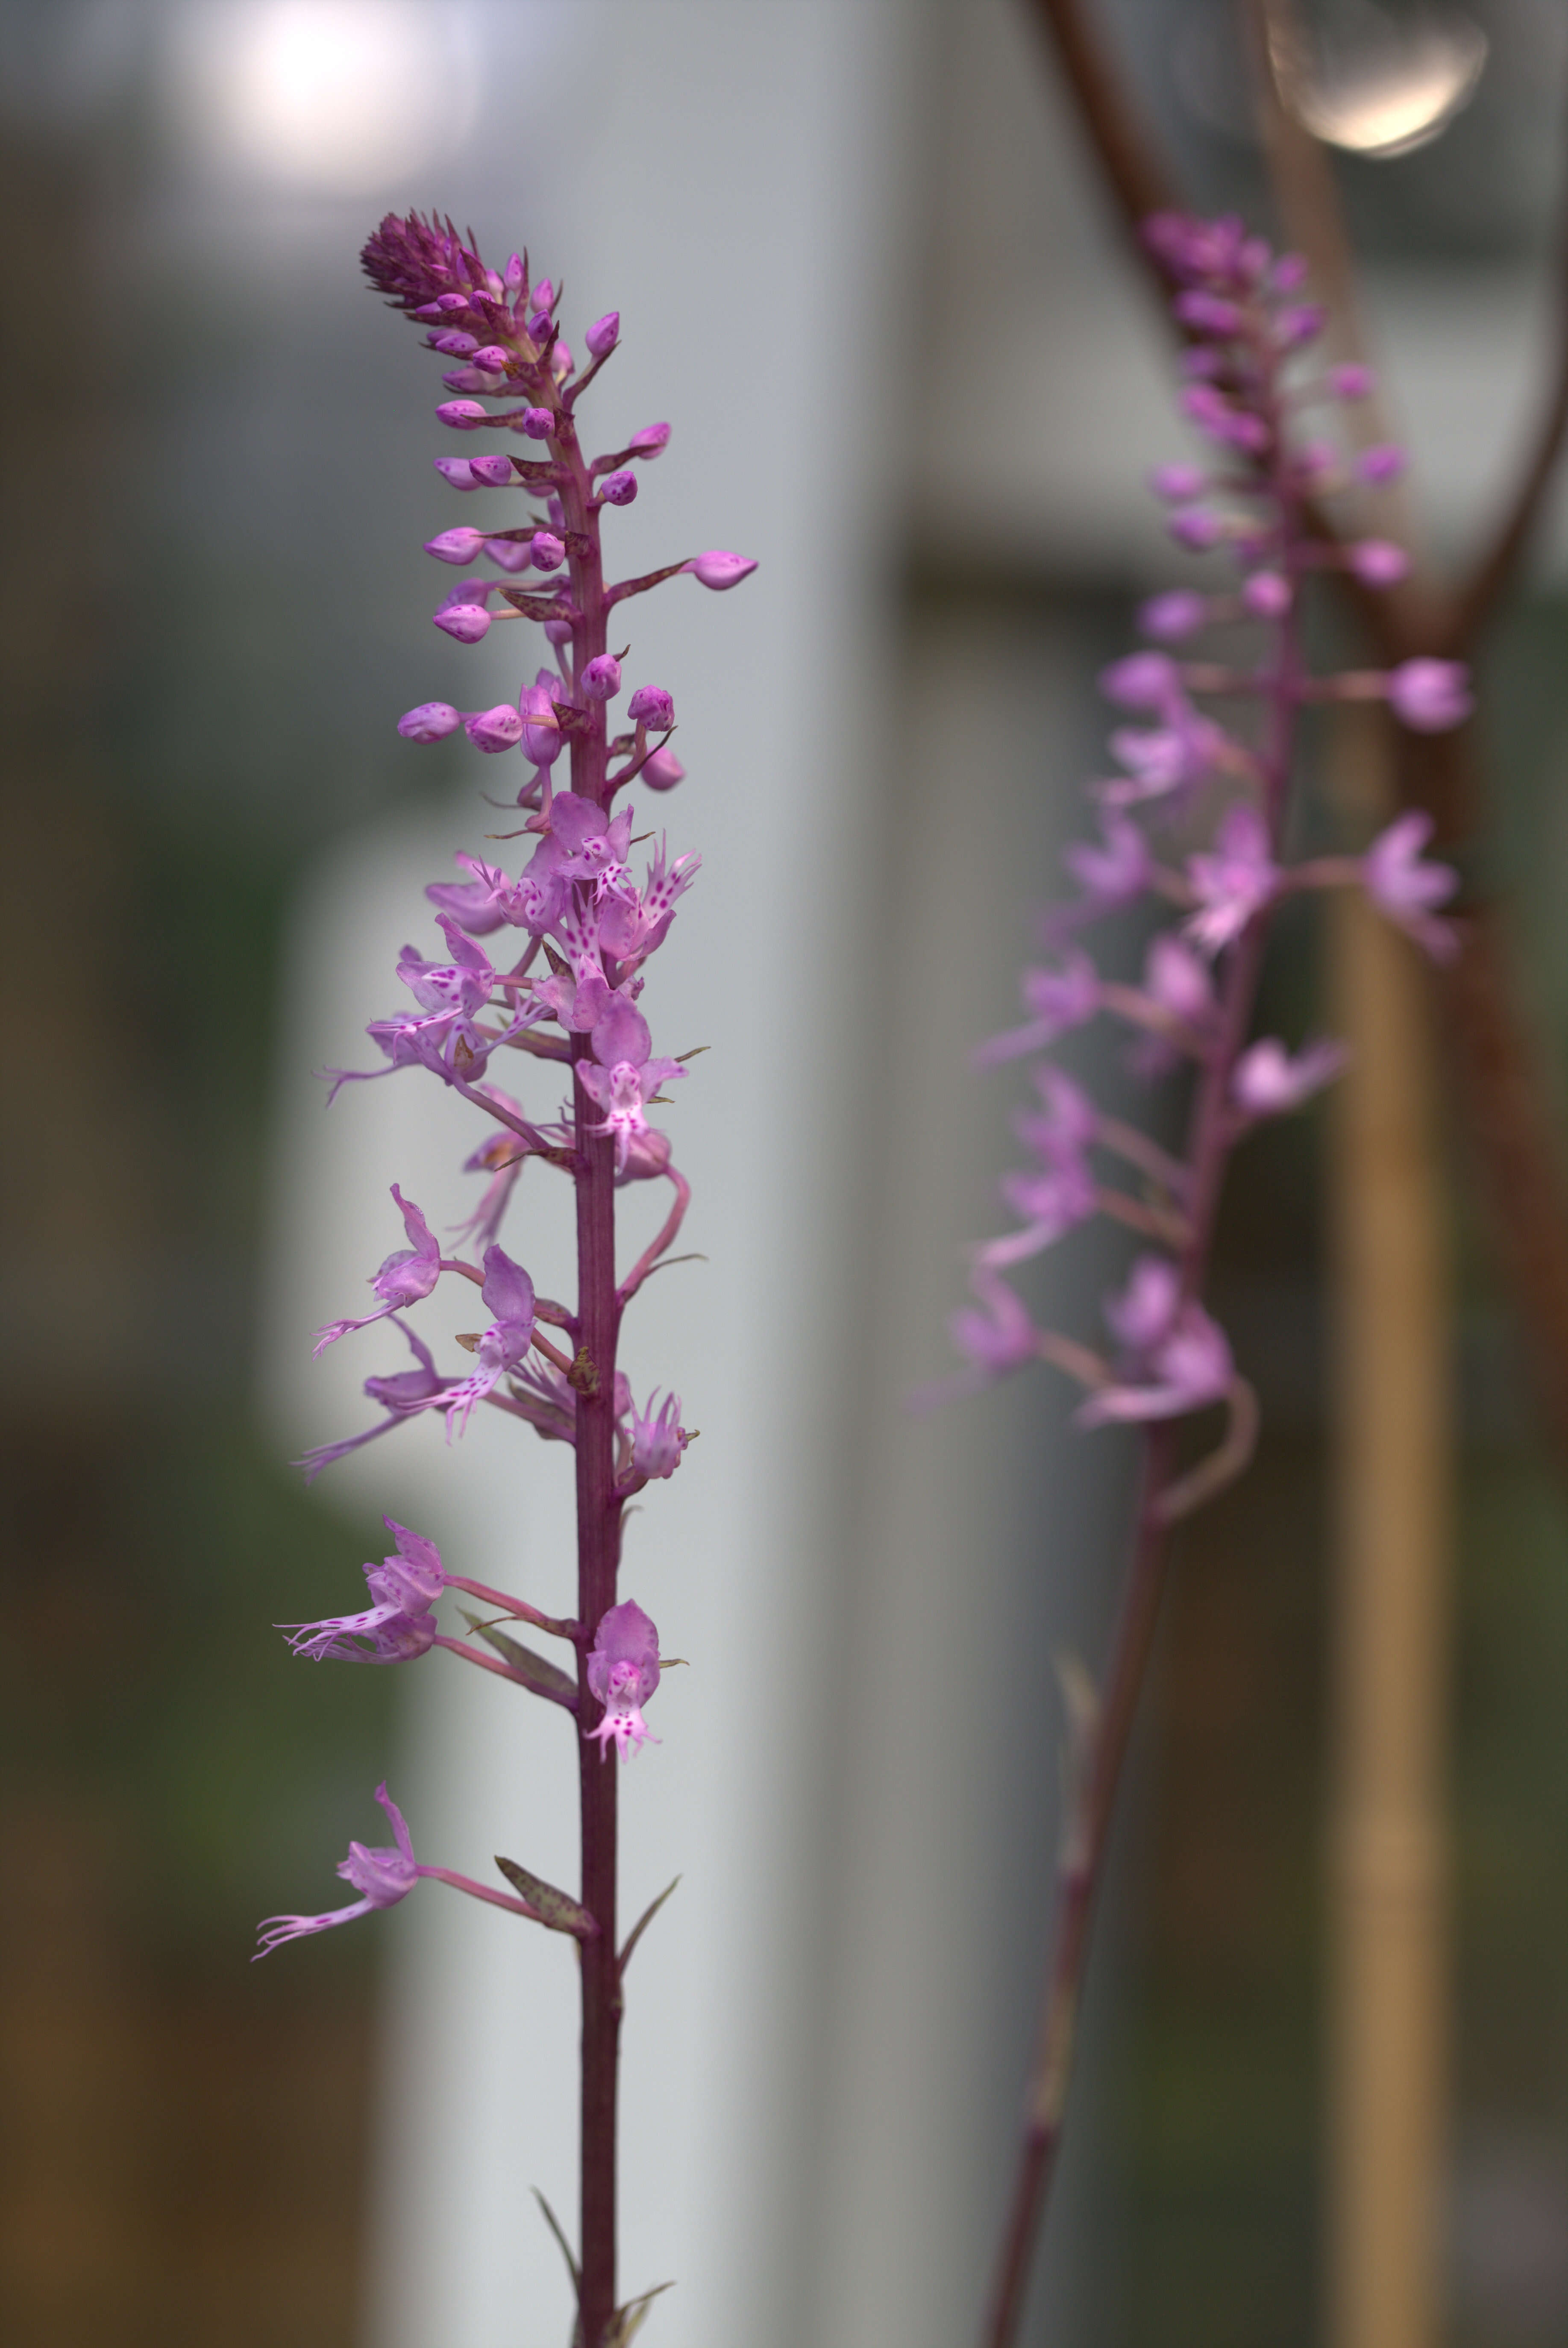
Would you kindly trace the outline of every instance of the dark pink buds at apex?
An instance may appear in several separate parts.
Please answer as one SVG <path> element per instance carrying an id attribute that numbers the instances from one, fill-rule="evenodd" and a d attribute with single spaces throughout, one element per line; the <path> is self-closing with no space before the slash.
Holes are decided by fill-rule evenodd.
<path id="1" fill-rule="evenodd" d="M 550 409 L 538 407 L 531 407 L 525 409 L 522 420 L 522 430 L 531 438 L 541 440 L 548 438 L 553 427 L 554 417 Z"/>
<path id="2" fill-rule="evenodd" d="M 443 355 L 465 358 L 475 353 L 478 346 L 473 336 L 454 328 L 430 335 L 428 339 L 431 347 Z"/>
<path id="3" fill-rule="evenodd" d="M 614 348 L 618 338 L 619 313 L 613 311 L 599 318 L 587 329 L 585 339 L 587 348 L 592 357 L 598 360 Z"/>
<path id="4" fill-rule="evenodd" d="M 473 365 L 490 373 L 505 375 L 511 355 L 500 345 L 490 345 L 473 352 Z"/>
<path id="5" fill-rule="evenodd" d="M 639 487 L 635 475 L 629 469 L 623 469 L 605 477 L 600 485 L 599 494 L 603 501 L 616 507 L 627 505 L 636 498 Z"/>
<path id="6" fill-rule="evenodd" d="M 683 567 L 706 587 L 717 592 L 730 588 L 757 570 L 757 560 L 722 550 L 709 550 L 692 559 Z"/>
<path id="7" fill-rule="evenodd" d="M 565 559 L 566 550 L 561 539 L 548 531 L 537 531 L 531 541 L 531 557 L 534 566 L 541 571 L 548 571 L 559 567 Z"/>
<path id="8" fill-rule="evenodd" d="M 461 722 L 460 715 L 455 707 L 443 702 L 434 701 L 417 705 L 397 720 L 397 731 L 404 738 L 419 742 L 428 742 L 442 738 L 455 731 Z"/>
<path id="9" fill-rule="evenodd" d="M 582 674 L 581 682 L 583 692 L 590 701 L 608 701 L 621 690 L 622 675 L 620 662 L 613 655 L 604 653 L 589 661 Z"/>
<path id="10" fill-rule="evenodd" d="M 628 715 L 634 722 L 656 732 L 668 731 L 675 724 L 673 697 L 662 688 L 645 686 L 634 693 L 628 705 Z"/>
<path id="11" fill-rule="evenodd" d="M 673 788 L 685 778 L 686 770 L 668 747 L 661 747 L 651 753 L 640 768 L 637 780 L 655 791 L 665 791 Z"/>
<path id="12" fill-rule="evenodd" d="M 472 430 L 489 423 L 488 411 L 472 399 L 450 401 L 438 405 L 435 412 L 438 420 L 453 429 Z"/>
<path id="13" fill-rule="evenodd" d="M 486 753 L 498 753 L 514 747 L 523 733 L 523 721 L 517 706 L 502 703 L 466 720 L 466 731 L 476 747 Z"/>
<path id="14" fill-rule="evenodd" d="M 440 561 L 458 565 L 467 565 L 474 560 L 484 542 L 484 533 L 474 527 L 459 526 L 440 533 L 430 541 L 424 542 L 424 550 Z"/>

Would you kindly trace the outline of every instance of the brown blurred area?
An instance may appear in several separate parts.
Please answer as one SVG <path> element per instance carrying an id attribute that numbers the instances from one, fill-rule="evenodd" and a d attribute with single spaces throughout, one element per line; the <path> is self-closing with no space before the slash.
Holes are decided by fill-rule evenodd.
<path id="1" fill-rule="evenodd" d="M 339 2343 L 353 2334 L 370 2034 L 364 1997 L 311 1990 L 281 2001 L 248 1993 L 244 1977 L 180 1979 L 139 1959 L 106 1889 L 117 1874 L 114 1828 L 85 1805 L 39 1803 L 8 1818 L 0 1854 L 7 1891 L 0 1946 L 0 2324 L 15 2348 L 74 2348 L 77 2343 Z"/>
<path id="2" fill-rule="evenodd" d="M 232 1299 L 243 1292 L 253 1198 L 213 1214 L 215 1083 L 199 1101 L 206 1141 L 193 1138 L 191 964 L 198 908 L 158 864 L 158 818 L 125 789 L 104 694 L 128 638 L 112 541 L 123 525 L 122 480 L 147 455 L 114 360 L 124 337 L 94 266 L 98 184 L 68 146 L 26 137 L 13 119 L 0 145 L 0 199 L 29 290 L 5 304 L 1 422 L 8 524 L 3 573 L 5 932 L 13 983 L 5 1056 L 5 1567 L 0 1622 L 0 2333 L 13 2348 L 73 2348 L 76 2343 L 342 2343 L 353 2334 L 372 2021 L 365 1953 L 273 1980 L 250 1970 L 248 1920 L 276 1896 L 287 1832 L 257 1831 L 265 1776 L 279 1747 L 332 1767 L 344 1738 L 322 1715 L 294 1714 L 263 1627 L 330 1529 L 250 1427 Z M 242 1069 L 263 1063 L 264 976 L 238 927 L 228 973 Z M 348 1690 L 351 1749 L 377 1716 L 377 1691 Z M 259 1102 L 227 1141 L 253 1162 Z M 229 874 L 210 855 L 201 886 L 221 894 Z M 61 332 L 59 289 L 85 294 Z M 215 1223 L 222 1280 L 203 1269 Z"/>

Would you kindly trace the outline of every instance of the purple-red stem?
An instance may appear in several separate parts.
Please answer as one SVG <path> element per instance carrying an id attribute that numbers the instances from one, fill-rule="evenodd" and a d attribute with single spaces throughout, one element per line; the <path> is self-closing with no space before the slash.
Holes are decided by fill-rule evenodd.
<path id="1" fill-rule="evenodd" d="M 1014 2348 L 1058 2153 L 1095 1900 L 1103 1871 L 1119 1784 L 1156 1633 L 1171 1547 L 1171 1517 L 1165 1502 L 1171 1489 L 1177 1430 L 1167 1425 L 1151 1428 L 1145 1439 L 1132 1555 L 1099 1719 L 1092 1732 L 1086 1784 L 1069 1799 L 1058 1875 L 1055 1937 L 1045 1984 L 1025 2124 L 984 2336 L 985 2348 Z M 1237 1134 L 1228 1103 L 1232 1074 L 1251 1025 L 1270 923 L 1267 908 L 1251 921 L 1232 949 L 1221 985 L 1219 1035 L 1205 1054 L 1191 1113 L 1183 1196 L 1190 1220 L 1181 1260 L 1182 1295 L 1196 1300 L 1204 1286 L 1225 1173 Z M 1268 735 L 1262 747 L 1264 808 L 1275 855 L 1281 843 L 1290 781 L 1295 716 L 1303 683 L 1295 610 L 1278 623 L 1275 664 L 1267 682 Z M 1274 427 L 1273 490 L 1280 520 L 1288 535 L 1298 533 L 1302 516 L 1282 466 L 1284 418 L 1279 407 L 1259 404 Z"/>
<path id="2" fill-rule="evenodd" d="M 614 1260 L 614 1153 L 611 1138 L 595 1131 L 595 1106 L 583 1086 L 574 1084 L 576 1227 L 578 1268 L 575 1457 L 578 1549 L 578 1614 L 586 1635 L 578 1648 L 578 1745 L 581 1805 L 581 1903 L 599 1926 L 595 1938 L 579 1944 L 582 2003 L 579 2288 L 579 2348 L 603 2348 L 616 2307 L 617 2101 L 621 1993 L 616 1963 L 617 1770 L 586 1735 L 602 1710 L 586 1680 L 591 1633 L 615 1602 L 622 1508 L 614 1493 L 614 1395 L 619 1317 Z M 607 613 L 596 503 L 566 396 L 552 396 L 557 420 L 549 446 L 561 472 L 573 603 L 577 615 L 572 649 L 575 675 L 607 648 Z M 605 704 L 588 703 L 589 725 L 570 739 L 571 789 L 602 808 L 608 799 Z M 590 1054 L 588 1038 L 573 1034 L 573 1066 Z"/>

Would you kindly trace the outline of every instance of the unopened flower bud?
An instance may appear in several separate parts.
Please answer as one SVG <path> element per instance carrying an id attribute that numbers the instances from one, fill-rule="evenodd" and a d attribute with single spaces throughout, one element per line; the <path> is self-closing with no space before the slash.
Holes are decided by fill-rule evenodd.
<path id="1" fill-rule="evenodd" d="M 1387 673 L 1385 688 L 1390 707 L 1407 727 L 1419 732 L 1440 732 L 1456 726 L 1470 714 L 1473 705 L 1469 690 L 1469 672 L 1464 664 L 1429 657 L 1417 657 L 1405 662 Z"/>
<path id="2" fill-rule="evenodd" d="M 547 316 L 554 310 L 556 293 L 552 280 L 546 278 L 538 282 L 534 289 L 535 314 Z"/>
<path id="3" fill-rule="evenodd" d="M 543 632 L 546 638 L 552 645 L 562 646 L 572 642 L 575 632 L 573 623 L 568 618 L 562 617 L 550 619 L 544 623 Z"/>
<path id="4" fill-rule="evenodd" d="M 700 583 L 715 592 L 733 587 L 758 568 L 757 560 L 722 550 L 708 550 L 683 565 Z"/>
<path id="5" fill-rule="evenodd" d="M 1335 396 L 1346 401 L 1361 400 L 1370 396 L 1375 385 L 1375 376 L 1372 368 L 1359 363 L 1346 363 L 1331 368 L 1326 378 L 1329 389 Z"/>
<path id="6" fill-rule="evenodd" d="M 476 603 L 459 603 L 445 607 L 433 615 L 435 624 L 461 643 L 472 644 L 483 640 L 491 623 L 491 615 L 483 606 Z"/>
<path id="7" fill-rule="evenodd" d="M 1405 577 L 1409 570 L 1408 557 L 1404 549 L 1392 541 L 1367 540 L 1351 546 L 1348 551 L 1348 565 L 1355 576 L 1369 587 L 1383 587 L 1394 584 Z"/>
<path id="8" fill-rule="evenodd" d="M 1145 652 L 1125 655 L 1100 672 L 1100 689 L 1109 700 L 1128 708 L 1161 710 L 1180 689 L 1180 676 L 1174 662 L 1164 653 Z"/>
<path id="9" fill-rule="evenodd" d="M 510 457 L 503 455 L 487 455 L 469 459 L 469 469 L 475 484 L 499 487 L 509 486 L 514 478 Z"/>
<path id="10" fill-rule="evenodd" d="M 672 428 L 668 422 L 657 422 L 633 434 L 627 445 L 630 450 L 645 458 L 651 459 L 660 454 L 668 444 Z"/>
<path id="11" fill-rule="evenodd" d="M 590 660 L 582 674 L 581 682 L 583 692 L 590 701 L 605 701 L 613 697 L 621 688 L 622 675 L 620 663 L 614 655 L 603 654 Z"/>
<path id="12" fill-rule="evenodd" d="M 468 295 L 455 293 L 447 293 L 437 297 L 436 306 L 443 313 L 466 310 L 469 306 Z"/>
<path id="13" fill-rule="evenodd" d="M 460 399 L 439 404 L 435 411 L 438 420 L 453 429 L 472 430 L 490 422 L 488 412 L 476 400 Z"/>
<path id="14" fill-rule="evenodd" d="M 1267 619 L 1279 619 L 1289 610 L 1293 600 L 1293 591 L 1289 581 L 1277 572 L 1259 571 L 1251 575 L 1243 583 L 1240 598 L 1247 611 L 1255 616 Z"/>
<path id="15" fill-rule="evenodd" d="M 600 485 L 599 493 L 604 502 L 617 507 L 627 505 L 634 499 L 638 492 L 638 484 L 635 475 L 628 469 L 624 469 L 604 477 Z"/>
<path id="16" fill-rule="evenodd" d="M 504 274 L 504 284 L 511 293 L 514 294 L 521 290 L 525 275 L 524 264 L 521 255 L 515 252 L 509 257 Z"/>
<path id="17" fill-rule="evenodd" d="M 531 541 L 531 557 L 534 566 L 542 572 L 558 568 L 565 559 L 566 550 L 562 541 L 552 532 L 537 531 Z"/>
<path id="18" fill-rule="evenodd" d="M 1172 302 L 1173 314 L 1180 323 L 1200 333 L 1221 336 L 1232 336 L 1241 328 L 1242 314 L 1234 303 L 1202 289 L 1182 290 Z"/>
<path id="19" fill-rule="evenodd" d="M 424 544 L 424 550 L 439 561 L 459 565 L 467 565 L 474 560 L 484 541 L 483 532 L 474 527 L 459 526 L 440 533 Z"/>
<path id="20" fill-rule="evenodd" d="M 510 354 L 502 347 L 497 345 L 490 345 L 475 351 L 472 361 L 475 366 L 494 374 L 504 375 L 508 367 Z"/>
<path id="21" fill-rule="evenodd" d="M 1200 497 L 1208 486 L 1208 476 L 1200 467 L 1185 463 L 1169 463 L 1153 468 L 1149 477 L 1150 485 L 1157 496 L 1171 501 L 1180 502 Z"/>
<path id="22" fill-rule="evenodd" d="M 553 762 L 563 746 L 563 739 L 554 713 L 551 687 L 538 685 L 525 690 L 521 699 L 523 717 L 522 746 L 525 756 L 536 765 L 546 766 Z"/>
<path id="23" fill-rule="evenodd" d="M 447 389 L 459 393 L 481 393 L 491 396 L 498 387 L 498 378 L 490 373 L 475 366 L 469 366 L 443 373 L 442 381 Z"/>
<path id="24" fill-rule="evenodd" d="M 541 440 L 548 438 L 554 426 L 554 415 L 549 408 L 531 407 L 525 409 L 522 420 L 522 430 L 531 438 Z"/>
<path id="25" fill-rule="evenodd" d="M 1207 598 L 1193 590 L 1173 590 L 1151 598 L 1140 608 L 1139 623 L 1142 633 L 1162 642 L 1175 642 L 1193 633 L 1204 624 L 1208 614 Z"/>
<path id="26" fill-rule="evenodd" d="M 466 720 L 466 731 L 477 748 L 487 753 L 499 753 L 513 747 L 521 736 L 523 730 L 523 720 L 517 707 L 511 704 L 500 704 Z"/>
<path id="27" fill-rule="evenodd" d="M 436 469 L 451 486 L 461 491 L 470 491 L 480 486 L 481 482 L 474 477 L 473 464 L 469 460 L 450 458 L 433 459 Z"/>
<path id="28" fill-rule="evenodd" d="M 431 347 L 441 354 L 457 357 L 466 357 L 477 351 L 475 337 L 459 330 L 448 329 L 430 335 L 428 339 Z"/>
<path id="29" fill-rule="evenodd" d="M 552 374 L 558 384 L 564 381 L 573 371 L 574 360 L 569 345 L 564 340 L 556 340 L 551 356 Z"/>
<path id="30" fill-rule="evenodd" d="M 1182 509 L 1172 515 L 1168 525 L 1169 533 L 1177 542 L 1192 551 L 1205 551 L 1217 545 L 1224 535 L 1224 527 L 1220 518 L 1209 510 L 1195 506 Z"/>
<path id="31" fill-rule="evenodd" d="M 628 715 L 634 723 L 647 726 L 650 731 L 667 732 L 675 724 L 675 715 L 672 696 L 661 688 L 644 686 L 634 693 L 628 705 Z"/>
<path id="32" fill-rule="evenodd" d="M 537 345 L 547 341 L 551 338 L 552 330 L 552 320 L 548 310 L 537 307 L 530 315 L 527 322 L 527 331 L 531 340 Z"/>
<path id="33" fill-rule="evenodd" d="M 1277 345 L 1282 351 L 1296 348 L 1314 339 L 1322 332 L 1326 315 L 1321 305 L 1303 303 L 1282 311 L 1276 322 L 1275 337 Z"/>
<path id="34" fill-rule="evenodd" d="M 1404 471 L 1407 460 L 1405 449 L 1394 444 L 1383 444 L 1363 450 L 1356 459 L 1356 470 L 1360 479 L 1370 484 L 1383 484 L 1398 479 Z"/>
<path id="35" fill-rule="evenodd" d="M 638 782 L 655 791 L 669 790 L 684 778 L 686 771 L 672 751 L 667 747 L 655 749 L 645 761 L 638 773 Z"/>
<path id="36" fill-rule="evenodd" d="M 459 712 L 450 705 L 437 700 L 417 705 L 397 720 L 397 732 L 407 740 L 428 742 L 442 738 L 455 731 L 461 720 Z"/>
<path id="37" fill-rule="evenodd" d="M 604 356 L 614 345 L 618 338 L 619 312 L 611 312 L 601 317 L 587 329 L 585 340 L 588 352 L 595 360 Z"/>

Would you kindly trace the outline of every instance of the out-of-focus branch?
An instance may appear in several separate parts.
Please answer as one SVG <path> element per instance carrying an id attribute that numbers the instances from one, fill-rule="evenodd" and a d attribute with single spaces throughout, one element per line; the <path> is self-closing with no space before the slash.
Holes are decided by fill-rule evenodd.
<path id="1" fill-rule="evenodd" d="M 1564 170 L 1559 225 L 1557 345 L 1553 391 L 1511 498 L 1505 501 L 1491 543 L 1455 593 L 1443 650 L 1451 654 L 1471 649 L 1514 574 L 1539 519 L 1549 483 L 1568 437 L 1568 170 Z"/>
<path id="2" fill-rule="evenodd" d="M 1152 134 L 1129 94 L 1091 18 L 1092 12 L 1078 0 L 1029 0 L 1033 12 L 1046 31 L 1086 129 L 1110 185 L 1139 259 L 1163 289 L 1163 279 L 1140 237 L 1140 223 L 1152 212 L 1181 207 L 1181 194 Z"/>

